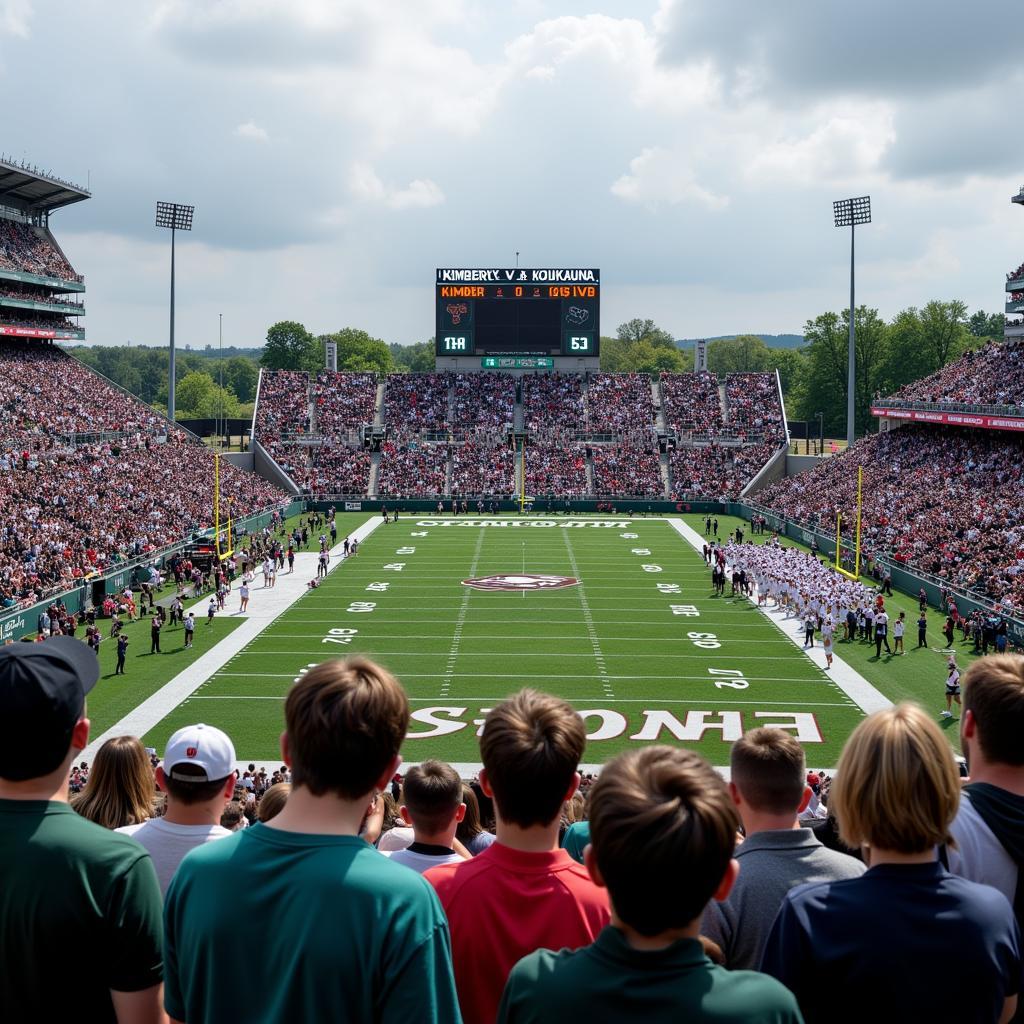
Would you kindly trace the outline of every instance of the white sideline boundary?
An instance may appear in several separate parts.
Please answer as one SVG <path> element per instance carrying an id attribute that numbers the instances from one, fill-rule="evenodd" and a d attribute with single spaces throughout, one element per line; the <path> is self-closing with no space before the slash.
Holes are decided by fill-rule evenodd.
<path id="1" fill-rule="evenodd" d="M 892 706 L 892 702 L 840 657 L 834 650 L 833 664 L 826 674 L 866 715 Z M 757 608 L 768 619 L 799 649 L 818 667 L 825 671 L 825 657 L 821 647 L 804 648 L 799 637 L 795 636 L 789 626 L 794 620 L 786 620 L 784 610 L 775 607 L 771 608 L 762 605 Z M 705 542 L 695 530 L 679 518 L 667 518 L 667 522 L 700 554 Z"/>
<path id="2" fill-rule="evenodd" d="M 127 715 L 89 743 L 78 759 L 92 761 L 99 747 L 110 737 L 132 734 L 141 738 L 227 664 L 249 643 L 265 631 L 272 622 L 291 607 L 306 592 L 308 581 L 316 576 L 319 552 L 296 552 L 294 574 L 279 573 L 273 589 L 252 585 L 248 610 L 241 625 L 159 689 Z M 187 607 L 197 615 L 196 643 L 201 645 L 209 594 Z M 347 537 L 362 541 L 384 523 L 381 516 L 374 516 L 352 532 Z M 330 550 L 329 575 L 345 562 L 342 543 Z M 106 680 L 106 685 L 129 685 L 130 676 L 122 676 L 120 680 Z M 222 617 L 237 617 L 240 613 L 227 610 L 216 613 Z M 228 595 L 228 602 L 238 601 L 237 588 Z"/>

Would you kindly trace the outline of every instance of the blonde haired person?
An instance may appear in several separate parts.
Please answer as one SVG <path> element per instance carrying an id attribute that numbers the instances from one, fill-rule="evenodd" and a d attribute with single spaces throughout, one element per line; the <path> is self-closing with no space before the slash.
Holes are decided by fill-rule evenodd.
<path id="1" fill-rule="evenodd" d="M 80 816 L 111 830 L 125 826 L 141 824 L 154 816 L 156 793 L 153 771 L 149 757 L 141 741 L 135 736 L 121 736 L 109 739 L 101 746 L 94 759 L 88 781 L 83 789 L 71 802 L 71 806 Z"/>
<path id="2" fill-rule="evenodd" d="M 949 874 L 937 860 L 937 846 L 950 841 L 950 827 L 959 807 L 960 787 L 952 752 L 937 724 L 916 704 L 901 704 L 870 716 L 855 729 L 843 750 L 829 801 L 845 844 L 862 847 L 869 870 L 859 878 L 803 885 L 787 894 L 767 942 L 761 969 L 779 979 L 796 995 L 806 1022 L 943 1020 L 1001 1023 L 1014 1017 L 1021 974 L 1020 937 L 1010 904 L 998 890 Z M 947 969 L 954 956 L 957 970 Z"/>
<path id="3" fill-rule="evenodd" d="M 270 821 L 284 808 L 291 790 L 291 784 L 282 782 L 269 787 L 260 800 L 257 811 L 258 820 L 263 823 Z"/>

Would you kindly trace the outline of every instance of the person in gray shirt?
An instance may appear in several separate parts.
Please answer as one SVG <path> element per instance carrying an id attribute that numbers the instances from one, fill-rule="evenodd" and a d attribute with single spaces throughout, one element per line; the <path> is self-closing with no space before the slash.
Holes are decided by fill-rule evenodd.
<path id="1" fill-rule="evenodd" d="M 866 871 L 864 864 L 849 856 L 825 848 L 810 829 L 800 827 L 799 816 L 810 800 L 813 791 L 807 785 L 803 748 L 790 733 L 775 727 L 761 727 L 748 732 L 732 746 L 730 791 L 743 824 L 745 836 L 734 854 L 740 865 L 739 878 L 725 901 L 708 904 L 700 933 L 720 945 L 729 969 L 759 969 L 768 935 L 786 894 L 796 885 L 858 877 Z"/>

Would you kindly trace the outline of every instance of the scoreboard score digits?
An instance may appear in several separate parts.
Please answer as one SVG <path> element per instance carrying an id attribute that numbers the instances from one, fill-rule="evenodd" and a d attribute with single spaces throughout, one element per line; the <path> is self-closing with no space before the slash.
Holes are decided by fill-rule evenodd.
<path id="1" fill-rule="evenodd" d="M 436 355 L 598 356 L 599 344 L 600 271 L 586 268 L 530 269 L 438 268 L 436 279 Z"/>

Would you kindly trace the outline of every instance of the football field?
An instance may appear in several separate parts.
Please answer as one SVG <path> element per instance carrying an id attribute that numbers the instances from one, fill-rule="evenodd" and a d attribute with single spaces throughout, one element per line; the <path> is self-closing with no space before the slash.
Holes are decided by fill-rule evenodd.
<path id="1" fill-rule="evenodd" d="M 161 749 L 172 730 L 200 720 L 227 730 L 243 760 L 275 761 L 283 722 L 282 701 L 289 687 L 308 667 L 328 658 L 363 653 L 394 671 L 409 693 L 414 718 L 402 753 L 407 764 L 435 756 L 461 765 L 479 762 L 477 731 L 488 709 L 511 692 L 529 686 L 565 697 L 584 715 L 589 736 L 585 762 L 597 765 L 621 750 L 640 743 L 665 742 L 693 747 L 718 766 L 728 764 L 728 745 L 748 728 L 767 723 L 790 729 L 805 745 L 810 765 L 834 766 L 844 740 L 864 714 L 851 698 L 745 598 L 713 595 L 704 561 L 679 531 L 687 529 L 679 519 L 497 517 L 478 519 L 421 516 L 375 528 L 356 555 L 334 569 L 321 587 L 305 594 L 146 735 L 146 743 Z"/>

